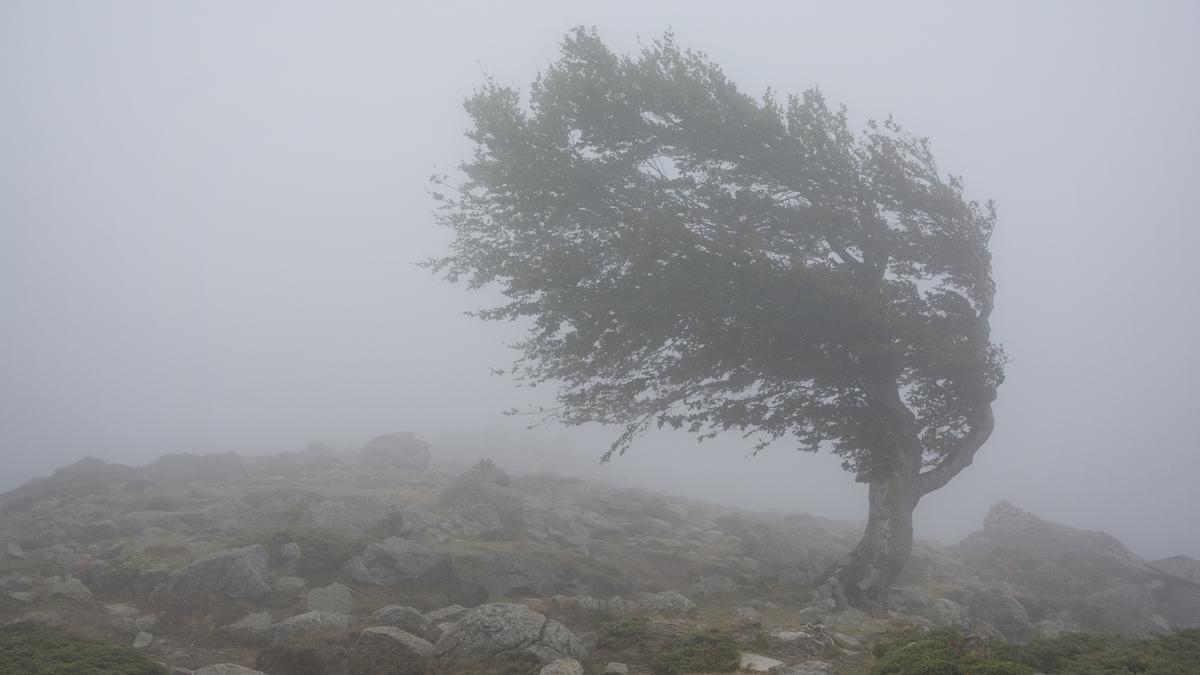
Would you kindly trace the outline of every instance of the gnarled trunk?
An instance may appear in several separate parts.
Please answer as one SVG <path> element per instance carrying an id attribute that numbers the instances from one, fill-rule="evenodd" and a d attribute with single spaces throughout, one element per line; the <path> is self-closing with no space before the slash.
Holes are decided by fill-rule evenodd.
<path id="1" fill-rule="evenodd" d="M 896 472 L 875 478 L 869 482 L 869 517 L 863 538 L 845 561 L 835 568 L 832 575 L 848 603 L 861 609 L 881 609 L 892 586 L 900 574 L 910 554 L 913 542 L 913 512 L 921 496 L 916 474 Z"/>

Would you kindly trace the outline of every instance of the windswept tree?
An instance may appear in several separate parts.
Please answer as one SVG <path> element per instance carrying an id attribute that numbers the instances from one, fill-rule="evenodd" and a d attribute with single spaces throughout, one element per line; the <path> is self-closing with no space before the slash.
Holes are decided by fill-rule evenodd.
<path id="1" fill-rule="evenodd" d="M 622 453 L 650 426 L 683 429 L 702 438 L 729 431 L 742 432 L 758 450 L 778 441 L 837 454 L 857 480 L 869 484 L 869 516 L 863 540 L 830 575 L 853 605 L 871 607 L 884 602 L 912 547 L 914 509 L 921 497 L 943 486 L 967 466 L 993 429 L 992 403 L 1003 376 L 1004 355 L 988 334 L 994 292 L 988 244 L 995 220 L 994 207 L 965 200 L 960 179 L 939 172 L 926 139 L 912 136 L 890 120 L 852 132 L 844 108 L 832 109 L 816 89 L 781 100 L 769 91 L 759 100 L 741 92 L 705 54 L 680 48 L 669 34 L 633 56 L 615 55 L 593 32 L 578 28 L 564 38 L 559 59 L 535 80 L 525 103 L 517 91 L 490 81 L 466 101 L 475 153 L 456 174 L 434 176 L 439 221 L 455 233 L 450 253 L 429 263 L 449 280 L 500 288 L 506 301 L 476 314 L 484 320 L 527 320 L 531 326 L 512 371 L 520 381 L 557 384 L 557 405 L 543 413 L 566 424 L 603 423 L 624 428 L 603 459 Z"/>

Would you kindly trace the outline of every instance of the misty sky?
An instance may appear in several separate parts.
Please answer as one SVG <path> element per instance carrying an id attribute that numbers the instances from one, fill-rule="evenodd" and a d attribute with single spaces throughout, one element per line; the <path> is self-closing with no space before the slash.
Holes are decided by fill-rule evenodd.
<path id="1" fill-rule="evenodd" d="M 177 451 L 276 452 L 320 438 L 357 444 L 377 433 L 408 428 L 429 437 L 480 429 L 511 444 L 534 443 L 503 410 L 532 400 L 488 369 L 507 365 L 517 326 L 474 323 L 460 313 L 487 304 L 489 296 L 446 284 L 411 263 L 443 253 L 450 235 L 432 224 L 427 175 L 453 166 L 470 152 L 461 100 L 487 75 L 523 88 L 554 58 L 560 36 L 574 24 L 595 25 L 607 43 L 624 52 L 672 28 L 682 44 L 705 50 L 746 92 L 797 92 L 817 84 L 858 121 L 892 115 L 909 129 L 932 138 L 943 170 L 964 175 L 969 197 L 997 200 L 1000 217 L 993 243 L 997 296 L 992 330 L 1014 358 L 996 404 L 997 430 L 969 469 L 918 507 L 917 535 L 953 541 L 977 526 L 990 505 L 1002 497 L 1053 520 L 1112 532 L 1144 556 L 1200 555 L 1200 356 L 1197 190 L 1200 186 L 1200 2 L 801 3 L 797 2 L 327 2 L 7 2 L 0 4 L 0 490 L 89 454 L 134 464 Z M 699 445 L 681 435 L 655 434 L 599 474 L 754 508 L 794 509 L 853 519 L 865 517 L 865 492 L 832 458 L 802 455 L 781 444 L 752 459 L 737 436 Z M 553 429 L 565 457 L 590 468 L 612 437 L 603 429 Z"/>

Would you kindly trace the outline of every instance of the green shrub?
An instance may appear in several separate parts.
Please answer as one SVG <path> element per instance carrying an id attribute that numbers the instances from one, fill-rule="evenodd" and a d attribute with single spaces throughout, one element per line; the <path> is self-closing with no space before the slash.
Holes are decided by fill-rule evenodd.
<path id="1" fill-rule="evenodd" d="M 635 641 L 641 640 L 647 633 L 650 624 L 644 617 L 634 616 L 629 616 L 600 623 L 598 627 L 599 636 L 598 641 L 599 646 L 606 647 L 617 647 Z"/>
<path id="2" fill-rule="evenodd" d="M 1200 672 L 1200 629 L 1190 629 L 1173 634 L 1141 639 L 1078 633 L 1051 639 L 1040 639 L 1024 645 L 998 644 L 986 650 L 973 650 L 964 636 L 948 630 L 931 633 L 915 639 L 899 638 L 891 648 L 883 648 L 871 675 L 1025 675 L 1035 672 L 1053 675 L 1194 675 Z"/>
<path id="3" fill-rule="evenodd" d="M 1200 629 L 1190 629 L 1173 634 L 1141 639 L 1085 634 L 1071 634 L 1052 639 L 1038 640 L 1026 645 L 1004 645 L 996 648 L 996 658 L 1024 664 L 1035 670 L 1056 675 L 1126 675 L 1140 673 L 1159 675 L 1192 675 L 1200 671 Z"/>
<path id="4" fill-rule="evenodd" d="M 656 655 L 651 662 L 651 672 L 662 675 L 674 675 L 699 672 L 735 672 L 740 666 L 740 651 L 732 638 L 724 633 L 709 630 L 688 635 L 675 644 Z"/>
<path id="5" fill-rule="evenodd" d="M 261 544 L 267 547 L 274 556 L 280 547 L 289 542 L 294 542 L 299 545 L 301 552 L 299 571 L 303 574 L 311 574 L 332 571 L 341 567 L 346 561 L 362 552 L 364 545 L 360 539 L 345 536 L 325 530 L 300 528 L 275 530 L 257 535 L 244 536 L 235 541 L 232 545 L 239 547 Z"/>
<path id="6" fill-rule="evenodd" d="M 943 630 L 927 634 L 919 638 L 901 637 L 892 648 L 885 648 L 880 661 L 871 671 L 872 675 L 1032 675 L 1033 670 L 1023 664 L 992 659 L 984 652 L 976 648 L 965 636 L 950 630 Z"/>
<path id="7" fill-rule="evenodd" d="M 20 630 L 7 629 L 0 632 L 0 673 L 26 673 L 42 675 L 166 675 L 167 670 L 131 648 L 50 629 Z"/>

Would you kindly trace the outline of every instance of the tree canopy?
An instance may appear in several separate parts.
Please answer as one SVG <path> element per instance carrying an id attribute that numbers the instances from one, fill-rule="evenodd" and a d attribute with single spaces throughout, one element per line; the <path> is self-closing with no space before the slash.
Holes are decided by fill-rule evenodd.
<path id="1" fill-rule="evenodd" d="M 887 120 L 853 132 L 845 108 L 831 107 L 816 88 L 794 96 L 747 96 L 703 53 L 681 48 L 670 34 L 632 55 L 615 55 L 592 30 L 576 29 L 563 39 L 560 58 L 535 80 L 524 102 L 519 91 L 490 80 L 466 101 L 475 151 L 456 174 L 434 176 L 439 221 L 455 233 L 450 252 L 430 264 L 452 281 L 498 286 L 506 301 L 477 313 L 483 320 L 531 320 L 513 371 L 521 381 L 558 385 L 557 406 L 545 412 L 567 424 L 598 422 L 625 428 L 604 458 L 623 452 L 640 433 L 654 425 L 685 429 L 703 438 L 733 429 L 753 438 L 757 448 L 788 437 L 801 449 L 834 451 L 861 481 L 896 465 L 902 456 L 919 458 L 922 494 L 940 486 L 965 466 L 992 429 L 991 405 L 1003 376 L 1004 354 L 990 339 L 989 322 L 994 292 L 988 243 L 995 220 L 994 207 L 965 199 L 961 180 L 940 172 L 926 140 Z"/>

